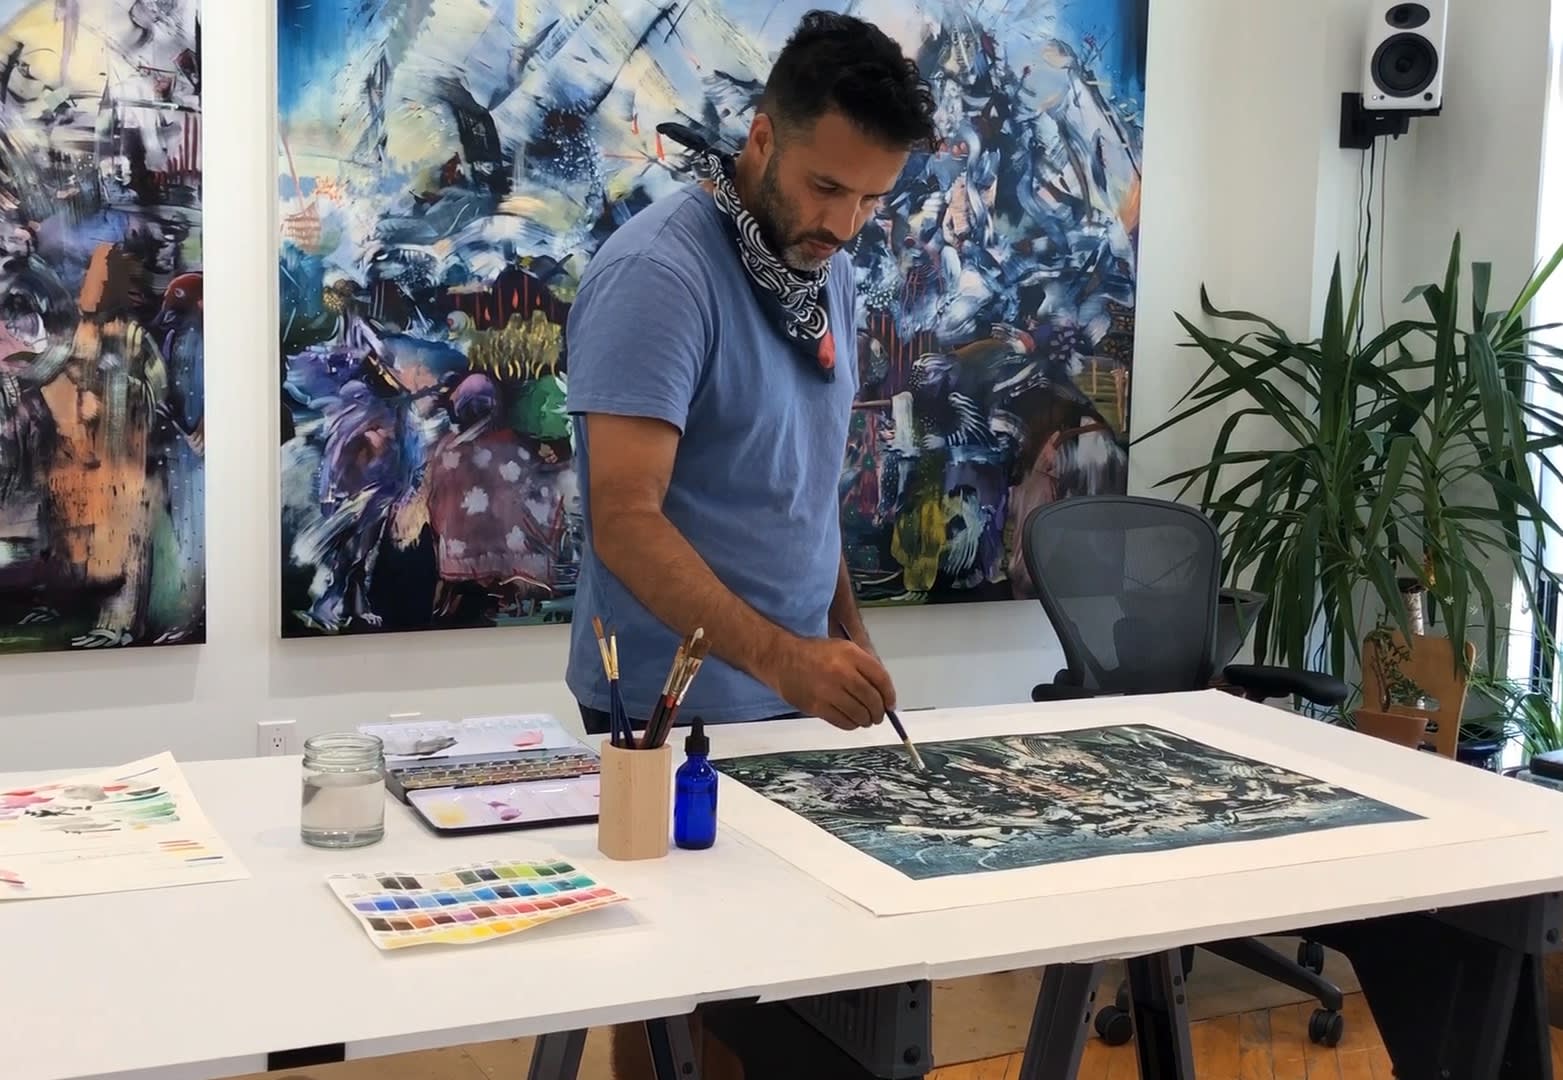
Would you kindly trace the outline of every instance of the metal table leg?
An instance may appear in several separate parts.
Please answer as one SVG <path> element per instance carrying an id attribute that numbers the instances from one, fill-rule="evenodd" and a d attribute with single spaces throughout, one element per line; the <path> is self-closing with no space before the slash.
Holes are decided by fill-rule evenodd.
<path id="1" fill-rule="evenodd" d="M 1073 1080 L 1077 1076 L 1089 1028 L 1092 1001 L 1106 965 L 1096 964 L 1059 965 L 1046 968 L 1020 1070 L 1020 1080 Z"/>
<path id="2" fill-rule="evenodd" d="M 576 1080 L 584 1048 L 587 1033 L 584 1029 L 546 1034 L 536 1040 L 528 1074 L 528 1080 Z"/>
<path id="3" fill-rule="evenodd" d="M 1553 1080 L 1550 1026 L 1547 1010 L 1548 995 L 1542 957 L 1528 954 L 1524 959 L 1512 1015 L 1501 1075 L 1511 1077 L 1534 1077 L 1540 1080 Z"/>
<path id="4" fill-rule="evenodd" d="M 694 1049 L 688 1018 L 681 1016 L 647 1021 L 645 1026 L 651 1053 L 654 1074 L 658 1080 L 699 1080 L 699 1068 Z"/>
<path id="5" fill-rule="evenodd" d="M 1141 1080 L 1194 1080 L 1191 1040 L 1187 1013 L 1185 976 L 1180 952 L 1172 951 L 1133 959 L 1127 962 Z"/>
<path id="6" fill-rule="evenodd" d="M 1336 948 L 1349 958 L 1398 1077 L 1448 1077 L 1460 1080 L 1553 1080 L 1542 959 L 1563 944 L 1563 896 L 1550 894 L 1419 914 L 1400 915 L 1322 928 L 1308 935 Z"/>

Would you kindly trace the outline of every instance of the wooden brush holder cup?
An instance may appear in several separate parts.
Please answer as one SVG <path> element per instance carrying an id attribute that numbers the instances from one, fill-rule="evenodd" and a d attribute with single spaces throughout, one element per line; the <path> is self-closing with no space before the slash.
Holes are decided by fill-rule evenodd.
<path id="1" fill-rule="evenodd" d="M 618 748 L 605 741 L 600 750 L 598 848 L 607 858 L 623 861 L 661 858 L 668 854 L 671 823 L 672 747 L 666 744 L 656 749 L 638 750 Z"/>

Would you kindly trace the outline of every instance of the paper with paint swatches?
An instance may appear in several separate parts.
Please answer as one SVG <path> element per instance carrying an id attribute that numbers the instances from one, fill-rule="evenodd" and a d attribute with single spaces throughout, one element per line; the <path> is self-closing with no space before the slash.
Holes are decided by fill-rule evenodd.
<path id="1" fill-rule="evenodd" d="M 426 944 L 474 944 L 521 932 L 544 923 L 581 914 L 624 901 L 625 897 L 563 860 L 501 861 L 471 864 L 431 873 L 386 872 L 330 876 L 327 882 L 379 949 L 386 950 Z"/>
<path id="2" fill-rule="evenodd" d="M 168 752 L 100 772 L 0 788 L 0 901 L 149 889 L 240 880 L 250 875 L 204 816 L 175 759 Z"/>

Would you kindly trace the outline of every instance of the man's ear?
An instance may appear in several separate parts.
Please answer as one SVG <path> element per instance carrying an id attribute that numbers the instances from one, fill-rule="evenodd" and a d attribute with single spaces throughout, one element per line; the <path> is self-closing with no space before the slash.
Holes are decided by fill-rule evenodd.
<path id="1" fill-rule="evenodd" d="M 776 149 L 776 135 L 775 126 L 770 116 L 762 112 L 757 112 L 751 124 L 749 135 L 749 142 L 754 148 L 761 162 L 767 162 Z"/>

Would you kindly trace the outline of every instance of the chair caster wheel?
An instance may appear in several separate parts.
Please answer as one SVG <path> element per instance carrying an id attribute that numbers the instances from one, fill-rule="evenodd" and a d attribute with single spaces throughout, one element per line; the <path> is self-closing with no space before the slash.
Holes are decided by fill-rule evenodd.
<path id="1" fill-rule="evenodd" d="M 1311 1014 L 1308 1030 L 1309 1040 L 1318 1045 L 1330 1048 L 1336 1047 L 1342 1040 L 1344 1032 L 1344 1017 L 1338 1012 L 1318 1008 Z"/>
<path id="2" fill-rule="evenodd" d="M 1125 982 L 1119 986 L 1116 992 L 1115 1001 L 1116 1008 L 1123 1013 L 1128 1014 L 1132 1012 L 1132 1002 L 1130 988 Z"/>
<path id="3" fill-rule="evenodd" d="M 1297 961 L 1298 965 L 1317 974 L 1322 974 L 1325 964 L 1325 953 L 1322 945 L 1313 941 L 1304 941 L 1299 944 L 1297 952 Z"/>
<path id="4" fill-rule="evenodd" d="M 1114 1006 L 1106 1006 L 1099 1010 L 1094 1019 L 1094 1028 L 1105 1044 L 1111 1046 L 1125 1045 L 1130 1042 L 1134 1035 L 1132 1018 L 1129 1013 Z"/>

